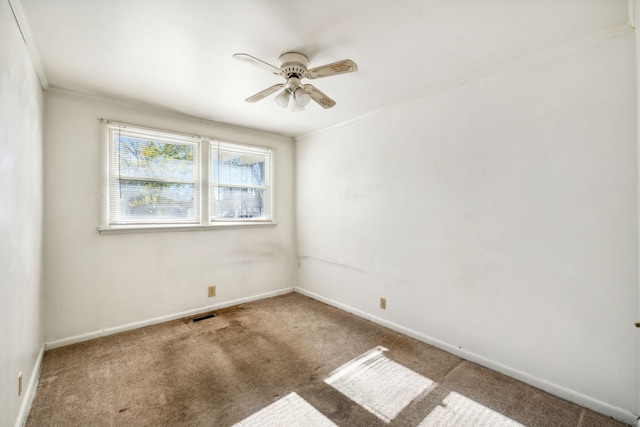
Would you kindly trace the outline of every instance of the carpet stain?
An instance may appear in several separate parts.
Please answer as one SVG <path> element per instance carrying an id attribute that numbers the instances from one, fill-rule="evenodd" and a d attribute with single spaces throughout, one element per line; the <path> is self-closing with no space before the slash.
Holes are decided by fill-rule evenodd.
<path id="1" fill-rule="evenodd" d="M 216 317 L 195 323 L 180 319 L 45 352 L 40 381 L 25 427 L 54 426 L 77 427 L 84 426 L 231 426 L 294 392 L 336 424 L 352 426 L 416 426 L 435 409 L 444 407 L 446 397 L 455 392 L 528 427 L 576 426 L 580 419 L 585 427 L 597 426 L 619 427 L 624 425 L 520 382 L 368 321 L 296 293 L 284 295 L 218 310 Z M 436 388 L 417 397 L 387 424 L 324 381 L 335 369 L 379 345 L 389 349 L 385 357 L 433 381 Z"/>

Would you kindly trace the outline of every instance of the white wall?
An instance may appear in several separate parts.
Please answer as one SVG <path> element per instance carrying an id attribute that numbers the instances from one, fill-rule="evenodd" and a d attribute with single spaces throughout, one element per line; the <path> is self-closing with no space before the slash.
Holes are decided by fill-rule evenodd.
<path id="1" fill-rule="evenodd" d="M 30 397 L 37 380 L 43 341 L 42 310 L 41 298 L 42 292 L 42 116 L 43 96 L 35 71 L 8 2 L 0 0 L 0 355 L 0 426 L 18 425 L 26 414 Z M 23 395 L 18 396 L 18 373 L 23 373 Z"/>
<path id="2" fill-rule="evenodd" d="M 231 303 L 243 299 L 290 289 L 295 285 L 296 267 L 295 227 L 293 198 L 294 146 L 293 139 L 229 127 L 130 105 L 80 96 L 58 90 L 49 90 L 46 97 L 45 144 L 45 343 L 59 345 L 93 337 L 105 331 L 112 332 L 167 318 L 177 314 Z M 101 142 L 99 117 L 163 129 L 188 132 L 250 144 L 275 147 L 275 214 L 278 223 L 276 227 L 109 235 L 98 235 L 101 208 L 100 155 Z M 208 285 L 217 285 L 217 297 L 207 298 Z"/>
<path id="3" fill-rule="evenodd" d="M 402 329 L 460 355 L 476 360 L 603 412 L 631 421 L 638 412 L 638 339 L 634 325 L 638 311 L 637 180 L 634 34 L 628 33 L 504 72 L 409 103 L 391 108 L 334 129 L 297 138 L 297 207 L 300 290 L 309 294 Z M 378 309 L 379 297 L 387 297 L 387 310 Z"/>

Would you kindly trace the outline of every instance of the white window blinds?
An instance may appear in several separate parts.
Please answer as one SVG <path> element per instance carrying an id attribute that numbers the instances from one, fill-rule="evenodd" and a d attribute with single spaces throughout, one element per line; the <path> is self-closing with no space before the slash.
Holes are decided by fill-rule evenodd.
<path id="1" fill-rule="evenodd" d="M 271 185 L 270 181 L 271 171 L 271 148 L 246 146 L 218 141 L 211 143 L 210 157 L 211 161 L 210 168 L 210 211 L 211 221 L 238 220 L 271 220 Z"/>
<path id="2" fill-rule="evenodd" d="M 138 224 L 188 224 L 200 222 L 200 162 L 199 157 L 201 141 L 199 137 L 145 129 L 123 124 L 108 122 L 109 153 L 109 223 L 115 225 Z"/>

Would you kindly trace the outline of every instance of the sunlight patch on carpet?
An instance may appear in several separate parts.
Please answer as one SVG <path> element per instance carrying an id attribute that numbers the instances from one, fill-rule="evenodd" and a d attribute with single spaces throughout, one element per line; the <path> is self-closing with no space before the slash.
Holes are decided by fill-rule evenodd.
<path id="1" fill-rule="evenodd" d="M 418 397 L 431 391 L 437 385 L 433 381 L 388 358 L 383 353 L 389 349 L 379 346 L 344 364 L 330 375 L 325 382 L 373 414 L 386 423 L 390 422 L 408 405 Z"/>
<path id="2" fill-rule="evenodd" d="M 290 427 L 308 426 L 311 427 L 336 427 L 336 424 L 329 419 L 296 393 L 292 392 L 284 397 L 259 411 L 233 426 L 234 427 L 263 427 L 267 426 Z"/>
<path id="3" fill-rule="evenodd" d="M 524 427 L 523 425 L 475 401 L 455 392 L 451 392 L 443 399 L 442 404 L 438 406 L 420 423 L 418 427 L 474 427 L 481 426 L 504 427 Z"/>

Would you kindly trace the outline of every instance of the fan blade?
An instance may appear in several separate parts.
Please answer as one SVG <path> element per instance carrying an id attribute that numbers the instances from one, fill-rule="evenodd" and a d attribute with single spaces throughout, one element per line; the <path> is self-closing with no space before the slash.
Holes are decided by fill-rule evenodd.
<path id="1" fill-rule="evenodd" d="M 326 77 L 341 74 L 353 72 L 357 71 L 358 69 L 357 65 L 350 59 L 340 61 L 315 68 L 306 71 L 306 76 L 310 79 L 314 79 Z"/>
<path id="2" fill-rule="evenodd" d="M 282 71 L 278 68 L 247 54 L 242 53 L 238 53 L 233 55 L 233 57 L 244 62 L 254 65 L 267 70 L 277 75 L 282 75 Z"/>
<path id="3" fill-rule="evenodd" d="M 319 90 L 314 86 L 310 84 L 307 84 L 302 87 L 310 95 L 313 100 L 321 106 L 326 109 L 330 108 L 336 105 L 336 102 Z"/>
<path id="4" fill-rule="evenodd" d="M 245 101 L 250 103 L 254 103 L 261 100 L 284 87 L 284 84 L 276 84 L 246 99 Z"/>

